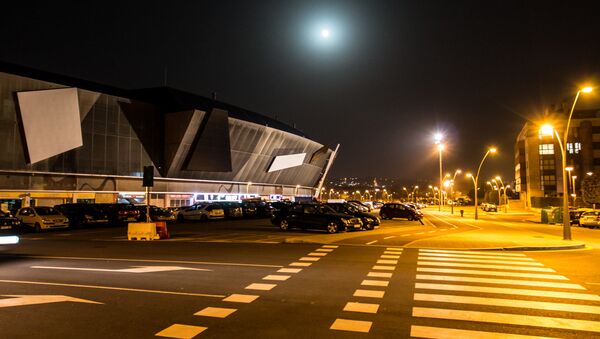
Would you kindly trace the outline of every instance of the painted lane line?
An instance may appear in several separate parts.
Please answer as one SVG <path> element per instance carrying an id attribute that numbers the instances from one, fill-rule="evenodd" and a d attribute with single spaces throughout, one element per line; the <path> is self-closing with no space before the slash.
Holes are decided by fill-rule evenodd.
<path id="1" fill-rule="evenodd" d="M 457 254 L 435 253 L 420 253 L 420 255 L 427 256 L 444 257 L 463 258 L 486 259 L 499 259 L 503 260 L 526 261 L 535 261 L 534 259 L 526 257 L 511 257 L 497 256 L 493 256 L 487 255 L 487 256 L 467 254 Z"/>
<path id="2" fill-rule="evenodd" d="M 360 321 L 337 318 L 331 326 L 330 329 L 335 330 L 339 330 L 356 332 L 367 333 L 369 332 L 372 324 L 372 322 L 368 321 Z"/>
<path id="3" fill-rule="evenodd" d="M 429 231 L 426 233 L 434 233 L 438 231 L 435 230 L 431 230 L 433 231 Z"/>
<path id="4" fill-rule="evenodd" d="M 245 289 L 252 290 L 259 290 L 268 291 L 272 289 L 278 285 L 274 284 L 267 284 L 257 283 L 253 283 L 245 287 Z"/>
<path id="5" fill-rule="evenodd" d="M 561 280 L 570 280 L 566 277 L 561 275 L 547 274 L 530 273 L 516 272 L 506 272 L 492 271 L 478 270 L 456 269 L 433 268 L 423 267 L 417 267 L 417 272 L 443 273 L 452 274 L 460 274 L 483 275 L 499 276 L 508 277 L 512 277 L 529 278 L 538 279 Z"/>
<path id="6" fill-rule="evenodd" d="M 404 252 L 400 251 L 396 251 L 386 250 L 383 254 L 399 255 L 400 255 Z"/>
<path id="7" fill-rule="evenodd" d="M 385 291 L 368 290 L 358 289 L 354 292 L 353 296 L 356 297 L 360 297 L 379 298 L 383 298 L 385 293 Z"/>
<path id="8" fill-rule="evenodd" d="M 586 288 L 578 284 L 564 283 L 540 281 L 517 280 L 513 279 L 484 278 L 474 277 L 447 276 L 417 274 L 416 279 L 421 280 L 449 281 L 454 282 L 471 282 L 493 284 L 519 285 L 524 286 L 547 287 L 554 288 L 586 290 Z"/>
<path id="9" fill-rule="evenodd" d="M 398 255 L 388 255 L 384 254 L 379 257 L 382 259 L 398 259 L 401 257 Z"/>
<path id="10" fill-rule="evenodd" d="M 416 265 L 423 266 L 432 266 L 455 267 L 482 268 L 492 269 L 513 270 L 520 271 L 543 272 L 557 272 L 553 269 L 544 267 L 528 267 L 516 266 L 496 265 L 480 264 L 458 263 L 438 262 L 418 261 Z"/>
<path id="11" fill-rule="evenodd" d="M 376 265 L 371 268 L 374 270 L 384 270 L 391 271 L 395 270 L 395 266 L 388 266 Z"/>
<path id="12" fill-rule="evenodd" d="M 225 297 L 225 295 L 220 295 L 206 294 L 196 293 L 178 292 L 170 291 L 152 290 L 131 288 L 117 287 L 108 286 L 88 285 L 74 284 L 32 281 L 8 280 L 0 280 L 0 283 L 24 284 L 37 285 L 54 286 L 73 287 L 78 288 L 99 289 L 132 292 L 150 293 L 159 294 L 190 296 L 202 297 L 221 298 Z"/>
<path id="13" fill-rule="evenodd" d="M 327 255 L 329 253 L 327 253 L 312 252 L 307 255 L 312 256 L 322 257 Z"/>
<path id="14" fill-rule="evenodd" d="M 321 248 L 314 250 L 317 252 L 326 252 L 328 253 L 333 251 L 333 249 L 326 249 Z"/>
<path id="15" fill-rule="evenodd" d="M 9 297 L 11 298 L 0 299 L 0 308 L 10 307 L 31 305 L 52 303 L 65 302 L 73 302 L 95 304 L 104 304 L 102 303 L 84 299 L 76 298 L 64 295 L 2 295 L 5 297 Z"/>
<path id="16" fill-rule="evenodd" d="M 121 273 L 132 273 L 136 274 L 143 273 L 150 273 L 172 271 L 182 270 L 205 271 L 213 271 L 209 269 L 187 268 L 188 267 L 171 266 L 134 266 L 133 268 L 121 269 L 111 269 L 89 268 L 66 267 L 44 266 L 32 266 L 29 268 L 40 269 L 67 270 L 86 271 L 108 272 Z"/>
<path id="17" fill-rule="evenodd" d="M 436 308 L 428 308 L 414 307 L 412 313 L 413 317 L 420 317 L 440 319 L 493 323 L 528 326 L 581 331 L 600 332 L 600 322 L 583 320 L 524 315 L 522 314 L 509 314 L 486 312 L 438 309 Z"/>
<path id="18" fill-rule="evenodd" d="M 312 265 L 312 263 L 300 262 L 293 262 L 289 264 L 289 266 L 304 267 L 308 267 Z"/>
<path id="19" fill-rule="evenodd" d="M 556 339 L 558 338 L 533 336 L 513 334 L 466 330 L 443 328 L 424 326 L 413 326 L 411 328 L 410 336 L 417 338 L 439 339 L 446 338 L 461 338 L 484 339 Z"/>
<path id="20" fill-rule="evenodd" d="M 413 235 L 411 234 L 403 234 L 399 236 L 404 237 L 405 237 Z"/>
<path id="21" fill-rule="evenodd" d="M 385 264 L 396 265 L 398 261 L 399 260 L 377 260 L 376 264 Z"/>
<path id="22" fill-rule="evenodd" d="M 397 236 L 387 236 L 389 237 L 384 237 L 384 240 L 395 238 Z"/>
<path id="23" fill-rule="evenodd" d="M 288 280 L 291 276 L 287 275 L 268 275 L 262 278 L 264 280 L 280 281 L 284 281 Z"/>
<path id="24" fill-rule="evenodd" d="M 518 262 L 502 260 L 498 260 L 476 259 L 454 258 L 442 258 L 425 256 L 421 254 L 418 258 L 418 260 L 446 261 L 457 262 L 485 263 L 496 264 L 518 265 L 525 266 L 545 266 L 541 263 L 535 262 Z"/>
<path id="25" fill-rule="evenodd" d="M 302 257 L 298 260 L 303 261 L 318 261 L 321 259 L 318 257 Z"/>
<path id="26" fill-rule="evenodd" d="M 600 307 L 577 304 L 573 304 L 546 302 L 511 299 L 489 298 L 449 295 L 414 293 L 414 300 L 420 301 L 439 302 L 478 305 L 494 306 L 518 308 L 536 309 L 541 310 L 571 312 L 597 314 L 600 314 Z"/>
<path id="27" fill-rule="evenodd" d="M 260 297 L 257 295 L 234 294 L 231 294 L 231 295 L 223 299 L 222 301 L 228 302 L 243 303 L 250 303 L 254 301 Z"/>
<path id="28" fill-rule="evenodd" d="M 186 339 L 190 339 L 196 336 L 208 328 L 206 327 L 185 325 L 181 324 L 175 324 L 155 334 L 155 336 L 171 338 Z"/>
<path id="29" fill-rule="evenodd" d="M 345 306 L 343 310 L 345 311 L 352 312 L 370 313 L 374 314 L 378 312 L 379 304 L 366 303 L 354 302 L 348 302 Z"/>
<path id="30" fill-rule="evenodd" d="M 386 247 L 386 250 L 395 251 L 403 251 L 403 248 L 395 247 Z"/>
<path id="31" fill-rule="evenodd" d="M 488 293 L 514 295 L 532 296 L 539 297 L 549 297 L 567 299 L 587 300 L 594 301 L 600 301 L 600 297 L 593 294 L 565 292 L 561 292 L 542 290 L 521 289 L 511 288 L 485 287 L 481 286 L 459 285 L 438 284 L 422 283 L 415 283 L 415 289 L 426 289 L 452 291 L 471 292 Z"/>
<path id="32" fill-rule="evenodd" d="M 370 245 L 375 243 L 379 241 L 378 240 L 374 240 L 374 241 L 367 242 L 366 245 Z"/>
<path id="33" fill-rule="evenodd" d="M 279 273 L 298 273 L 303 270 L 300 268 L 282 268 L 277 271 Z"/>
<path id="34" fill-rule="evenodd" d="M 276 268 L 280 268 L 284 266 L 280 265 L 275 265 L 255 264 L 241 263 L 219 262 L 186 261 L 174 260 L 143 259 L 114 258 L 106 258 L 84 257 L 74 257 L 52 256 L 24 256 L 27 258 L 51 259 L 68 260 L 77 260 L 100 261 L 111 261 L 134 262 L 145 262 L 160 263 L 181 264 L 204 265 L 236 266 L 255 267 Z"/>
<path id="35" fill-rule="evenodd" d="M 421 235 L 425 233 L 426 232 L 418 232 L 420 233 L 415 233 L 415 235 Z"/>
<path id="36" fill-rule="evenodd" d="M 371 286 L 386 287 L 390 284 L 389 283 L 388 281 L 372 280 L 368 280 L 366 279 L 361 282 L 362 287 L 363 286 Z"/>
<path id="37" fill-rule="evenodd" d="M 339 247 L 340 246 L 334 245 L 324 245 L 320 247 L 324 248 L 335 249 Z"/>
<path id="38" fill-rule="evenodd" d="M 388 278 L 390 278 L 392 277 L 392 273 L 382 272 L 369 272 L 367 276 L 370 277 Z"/>
<path id="39" fill-rule="evenodd" d="M 525 254 L 517 253 L 504 253 L 488 251 L 474 251 L 452 250 L 447 250 L 427 249 L 419 249 L 419 252 L 445 253 L 466 254 L 489 255 L 505 256 L 518 257 L 526 257 L 526 255 Z"/>
<path id="40" fill-rule="evenodd" d="M 238 309 L 230 308 L 208 307 L 207 307 L 193 314 L 199 316 L 211 317 L 220 318 L 225 318 L 235 312 Z"/>

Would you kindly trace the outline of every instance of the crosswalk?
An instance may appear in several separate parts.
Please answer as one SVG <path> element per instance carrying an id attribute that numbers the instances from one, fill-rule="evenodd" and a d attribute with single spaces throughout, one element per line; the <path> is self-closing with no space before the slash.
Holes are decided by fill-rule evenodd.
<path id="1" fill-rule="evenodd" d="M 552 269 L 522 253 L 503 253 L 480 251 L 464 251 L 420 249 L 418 253 L 417 268 L 413 299 L 411 337 L 422 338 L 511 338 L 520 339 L 545 338 L 550 332 L 552 337 L 576 337 L 583 338 L 600 337 L 600 296 L 587 292 L 584 286 L 569 282 L 568 278 L 557 273 Z"/>

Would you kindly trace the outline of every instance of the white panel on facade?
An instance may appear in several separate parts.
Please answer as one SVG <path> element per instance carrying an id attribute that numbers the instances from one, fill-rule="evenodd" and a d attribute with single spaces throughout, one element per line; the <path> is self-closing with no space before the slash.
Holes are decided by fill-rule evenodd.
<path id="1" fill-rule="evenodd" d="M 272 172 L 284 169 L 298 166 L 302 165 L 304 160 L 306 156 L 306 153 L 297 153 L 299 154 L 284 155 L 275 157 L 271 165 L 268 170 L 268 172 Z"/>
<path id="2" fill-rule="evenodd" d="M 17 94 L 30 163 L 34 163 L 65 152 L 83 145 L 78 97 L 76 88 L 57 89 L 21 92 Z"/>

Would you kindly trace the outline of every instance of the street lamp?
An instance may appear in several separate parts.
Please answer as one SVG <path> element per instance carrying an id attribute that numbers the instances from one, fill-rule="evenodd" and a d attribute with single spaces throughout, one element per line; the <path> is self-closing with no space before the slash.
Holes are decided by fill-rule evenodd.
<path id="1" fill-rule="evenodd" d="M 577 176 L 575 175 L 572 176 L 572 181 L 573 195 L 572 193 L 573 199 L 573 207 L 575 207 L 576 203 L 576 195 L 577 197 L 576 190 L 576 180 Z"/>
<path id="2" fill-rule="evenodd" d="M 409 198 L 409 194 L 406 187 L 403 187 L 403 189 L 406 193 L 408 202 L 410 199 Z"/>
<path id="3" fill-rule="evenodd" d="M 568 175 L 568 186 L 571 186 L 571 175 L 574 168 L 573 166 L 567 166 L 566 168 L 565 166 L 565 171 L 567 171 Z M 571 187 L 567 187 L 568 191 L 570 188 Z M 568 192 L 567 190 L 567 194 L 568 196 Z"/>
<path id="4" fill-rule="evenodd" d="M 474 186 L 474 194 L 476 197 L 477 193 L 477 187 L 474 176 L 473 177 L 472 173 L 469 172 L 464 175 L 468 178 L 471 178 L 472 181 Z M 475 204 L 475 210 L 477 210 L 477 206 Z"/>
<path id="5" fill-rule="evenodd" d="M 420 186 L 416 185 L 413 187 L 412 196 L 415 203 L 417 202 L 417 196 L 415 196 L 415 192 L 416 190 L 418 196 L 418 191 L 419 187 Z"/>
<path id="6" fill-rule="evenodd" d="M 451 182 L 451 197 L 453 201 L 453 203 L 451 206 L 451 214 L 453 214 L 453 207 L 455 203 L 456 200 L 454 194 L 454 187 L 455 179 L 457 174 L 461 174 L 463 172 L 459 169 L 457 169 L 454 174 L 453 178 Z"/>
<path id="7" fill-rule="evenodd" d="M 509 204 L 508 199 L 506 193 L 506 189 L 510 186 L 505 185 L 502 180 L 500 176 L 496 176 L 495 179 L 499 181 L 502 187 L 503 191 L 505 208 L 505 213 L 507 213 L 508 205 Z"/>
<path id="8" fill-rule="evenodd" d="M 443 174 L 442 158 L 442 154 L 445 147 L 445 145 L 441 143 L 439 143 L 438 142 L 437 148 L 439 152 L 439 177 L 440 189 L 439 202 L 439 206 L 438 210 L 441 211 L 441 209 L 443 202 L 441 194 L 441 189 L 443 186 L 443 179 L 442 172 Z M 440 137 L 440 142 L 441 142 L 441 138 Z"/>
<path id="9" fill-rule="evenodd" d="M 480 163 L 474 180 L 475 186 L 475 220 L 479 219 L 478 218 L 478 197 L 477 186 L 479 174 L 485 160 L 490 153 L 495 154 L 497 151 L 497 149 L 493 147 L 490 147 L 484 155 Z"/>

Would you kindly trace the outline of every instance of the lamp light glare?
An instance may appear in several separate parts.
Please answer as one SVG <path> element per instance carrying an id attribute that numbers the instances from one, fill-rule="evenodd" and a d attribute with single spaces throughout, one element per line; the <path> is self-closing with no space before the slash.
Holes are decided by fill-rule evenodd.
<path id="1" fill-rule="evenodd" d="M 587 86 L 583 88 L 582 87 L 581 92 L 585 93 L 589 93 L 593 91 L 593 88 L 591 86 Z"/>
<path id="2" fill-rule="evenodd" d="M 322 38 L 326 38 L 325 39 L 329 38 L 331 33 L 329 29 L 325 28 L 321 30 L 321 34 Z"/>

